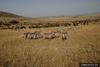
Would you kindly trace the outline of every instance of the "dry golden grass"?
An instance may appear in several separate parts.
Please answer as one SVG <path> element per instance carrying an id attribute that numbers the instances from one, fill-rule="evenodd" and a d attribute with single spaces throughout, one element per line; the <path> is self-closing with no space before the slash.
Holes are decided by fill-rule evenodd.
<path id="1" fill-rule="evenodd" d="M 77 30 L 72 30 L 68 32 L 68 39 L 64 41 L 60 38 L 52 39 L 53 40 L 40 39 L 32 40 L 23 38 L 23 32 L 29 31 L 33 31 L 32 29 L 22 30 L 18 32 L 13 30 L 0 30 L 0 67 L 79 67 L 79 63 L 100 63 L 100 29 L 100 25 L 84 25 L 86 26 L 82 26 L 75 28 Z M 41 30 L 49 30 L 45 28 Z"/>

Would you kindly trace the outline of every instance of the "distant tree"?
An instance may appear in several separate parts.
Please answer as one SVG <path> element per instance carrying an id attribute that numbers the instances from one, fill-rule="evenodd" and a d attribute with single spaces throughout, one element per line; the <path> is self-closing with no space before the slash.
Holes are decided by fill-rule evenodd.
<path id="1" fill-rule="evenodd" d="M 15 20 L 11 20 L 9 23 L 13 25 L 15 25 L 19 23 L 19 21 Z"/>
<path id="2" fill-rule="evenodd" d="M 5 23 L 2 21 L 0 21 L 0 25 L 3 25 Z"/>
<path id="3" fill-rule="evenodd" d="M 21 26 L 21 29 L 26 29 L 26 27 L 25 26 Z"/>
<path id="4" fill-rule="evenodd" d="M 10 28 L 10 24 L 8 23 L 7 23 L 4 25 L 8 27 L 8 30 Z"/>
<path id="5" fill-rule="evenodd" d="M 67 22 L 63 23 L 63 26 L 71 26 L 71 24 L 69 23 L 65 23 Z"/>

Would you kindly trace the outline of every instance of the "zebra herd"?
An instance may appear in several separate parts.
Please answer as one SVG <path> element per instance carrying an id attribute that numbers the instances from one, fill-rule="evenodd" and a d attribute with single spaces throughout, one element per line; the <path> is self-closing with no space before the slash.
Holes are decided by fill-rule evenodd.
<path id="1" fill-rule="evenodd" d="M 53 32 L 55 31 L 47 32 L 46 32 L 42 34 L 39 32 L 28 32 L 24 33 L 24 37 L 27 39 L 40 39 L 38 38 L 50 39 L 59 38 L 59 37 L 63 39 L 61 40 L 66 40 L 68 37 L 68 31 L 67 32 L 63 29 L 59 31 L 57 31 Z M 88 19 L 86 20 L 81 20 L 71 21 L 72 23 L 72 27 L 74 26 L 74 28 L 73 28 L 69 28 L 69 30 L 72 30 L 73 29 L 74 31 L 75 27 L 82 25 L 87 25 L 91 22 L 98 22 L 100 19 L 94 19 L 90 20 Z"/>
<path id="2" fill-rule="evenodd" d="M 35 39 L 38 39 L 39 38 L 39 34 L 36 32 L 26 32 L 25 34 L 24 32 L 25 38 Z"/>
<path id="3" fill-rule="evenodd" d="M 67 38 L 67 32 L 62 31 L 64 32 L 56 31 L 57 32 L 52 31 L 50 32 L 46 32 L 42 34 L 39 32 L 28 32 L 24 33 L 24 38 L 27 39 L 41 39 L 39 38 L 49 39 L 60 38 L 61 36 L 62 40 L 66 40 Z"/>

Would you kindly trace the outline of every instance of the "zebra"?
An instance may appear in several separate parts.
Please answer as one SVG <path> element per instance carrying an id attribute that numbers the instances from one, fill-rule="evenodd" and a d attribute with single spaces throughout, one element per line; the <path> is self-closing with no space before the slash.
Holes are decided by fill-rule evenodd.
<path id="1" fill-rule="evenodd" d="M 68 32 L 63 32 L 62 35 L 62 40 L 66 40 L 68 37 Z"/>
<path id="2" fill-rule="evenodd" d="M 67 35 L 66 34 L 62 34 L 62 40 L 66 40 L 67 39 Z"/>
<path id="3" fill-rule="evenodd" d="M 27 32 L 25 33 L 24 34 L 25 39 L 26 38 L 33 39 L 38 39 L 39 37 L 39 33 L 37 32 Z"/>
<path id="4" fill-rule="evenodd" d="M 32 32 L 34 33 L 30 33 L 31 39 L 38 39 L 39 38 L 39 34 L 36 32 Z"/>
<path id="5" fill-rule="evenodd" d="M 47 32 L 45 33 L 44 33 L 43 37 L 46 39 L 52 39 L 56 37 L 54 32 Z"/>
<path id="6" fill-rule="evenodd" d="M 52 39 L 52 33 L 47 32 L 43 34 L 43 37 L 46 39 Z"/>
<path id="7" fill-rule="evenodd" d="M 26 32 L 25 34 L 24 32 L 25 38 L 29 38 L 29 36 L 30 32 Z"/>

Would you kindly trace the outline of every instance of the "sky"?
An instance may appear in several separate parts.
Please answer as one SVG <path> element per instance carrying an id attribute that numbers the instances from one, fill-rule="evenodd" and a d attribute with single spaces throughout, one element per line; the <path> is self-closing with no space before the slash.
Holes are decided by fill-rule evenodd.
<path id="1" fill-rule="evenodd" d="M 100 0 L 0 0 L 0 11 L 10 12 L 13 13 L 24 16 L 29 17 L 34 17 L 49 16 L 65 16 L 69 15 L 67 16 L 78 15 L 88 13 L 100 12 Z"/>

